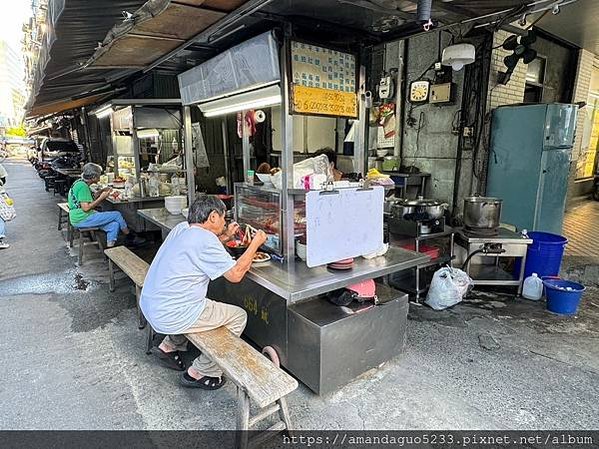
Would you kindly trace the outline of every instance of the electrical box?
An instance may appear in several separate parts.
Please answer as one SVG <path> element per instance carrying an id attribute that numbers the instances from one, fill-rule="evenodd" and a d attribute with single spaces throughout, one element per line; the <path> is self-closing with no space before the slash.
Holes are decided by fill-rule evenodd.
<path id="1" fill-rule="evenodd" d="M 430 89 L 430 93 L 429 102 L 434 104 L 437 103 L 448 103 L 453 101 L 453 83 L 445 83 L 441 84 L 431 85 Z"/>

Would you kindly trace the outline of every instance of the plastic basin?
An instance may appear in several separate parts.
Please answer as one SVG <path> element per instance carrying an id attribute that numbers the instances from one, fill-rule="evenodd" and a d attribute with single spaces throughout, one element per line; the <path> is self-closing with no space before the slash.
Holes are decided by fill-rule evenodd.
<path id="1" fill-rule="evenodd" d="M 565 315 L 575 315 L 586 287 L 576 282 L 554 278 L 544 278 L 543 283 L 545 287 L 547 302 L 547 309 L 553 313 Z"/>

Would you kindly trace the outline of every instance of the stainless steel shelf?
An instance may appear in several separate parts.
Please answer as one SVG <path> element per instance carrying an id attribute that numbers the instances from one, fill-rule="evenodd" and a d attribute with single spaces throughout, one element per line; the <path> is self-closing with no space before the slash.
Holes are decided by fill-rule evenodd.
<path id="1" fill-rule="evenodd" d="M 418 268 L 422 269 L 425 268 L 435 265 L 441 265 L 450 262 L 453 258 L 454 257 L 448 255 L 446 256 L 441 256 L 428 262 L 421 265 L 418 265 Z"/>
<path id="2" fill-rule="evenodd" d="M 499 282 L 502 285 L 512 285 L 519 286 L 520 282 L 517 276 L 504 270 L 500 267 L 493 265 L 471 265 L 469 268 L 469 274 L 475 284 L 480 285 L 498 285 Z"/>

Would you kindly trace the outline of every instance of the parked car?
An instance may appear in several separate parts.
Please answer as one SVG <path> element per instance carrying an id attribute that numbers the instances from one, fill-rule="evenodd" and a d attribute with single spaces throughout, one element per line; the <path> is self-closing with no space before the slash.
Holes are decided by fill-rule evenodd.
<path id="1" fill-rule="evenodd" d="M 73 140 L 58 138 L 48 138 L 43 140 L 38 152 L 37 159 L 35 166 L 40 177 L 44 178 L 44 177 L 53 173 L 52 166 L 53 161 L 59 158 L 65 158 L 81 160 L 81 151 L 78 145 Z"/>

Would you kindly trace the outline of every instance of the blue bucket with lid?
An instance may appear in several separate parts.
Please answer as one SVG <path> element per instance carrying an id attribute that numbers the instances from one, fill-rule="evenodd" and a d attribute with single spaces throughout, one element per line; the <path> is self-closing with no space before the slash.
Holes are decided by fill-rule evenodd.
<path id="1" fill-rule="evenodd" d="M 544 283 L 547 302 L 546 306 L 548 310 L 557 314 L 568 315 L 575 315 L 581 300 L 583 294 L 586 288 L 581 284 L 575 282 L 552 277 L 547 277 L 542 279 Z"/>

